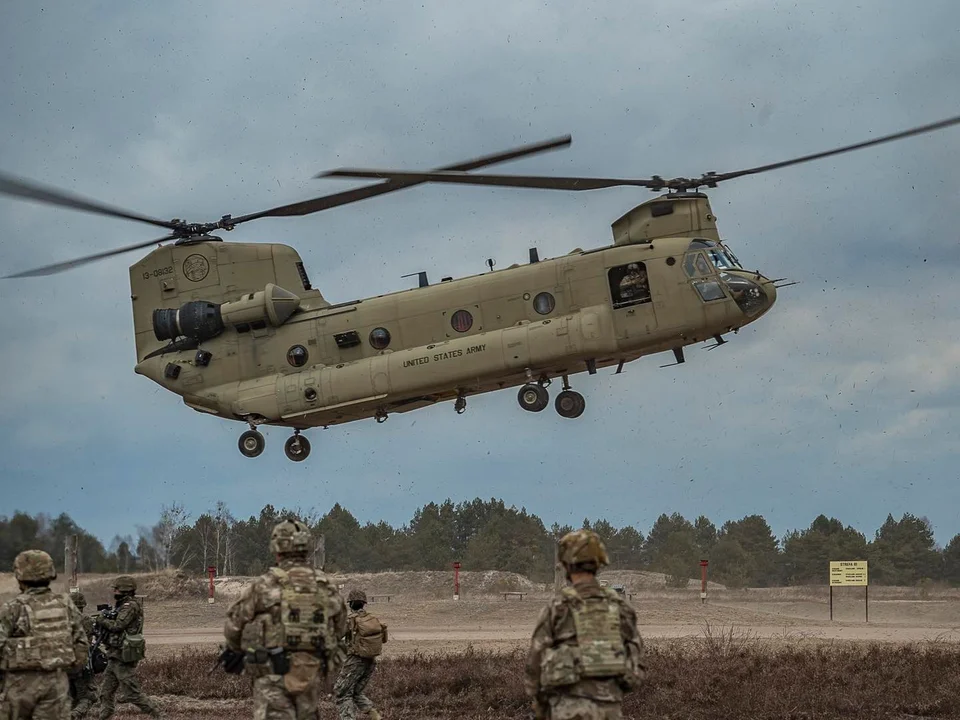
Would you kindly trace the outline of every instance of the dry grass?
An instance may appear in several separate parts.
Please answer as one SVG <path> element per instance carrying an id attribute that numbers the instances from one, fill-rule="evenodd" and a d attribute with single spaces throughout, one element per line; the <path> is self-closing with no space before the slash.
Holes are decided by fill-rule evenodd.
<path id="1" fill-rule="evenodd" d="M 765 719 L 826 720 L 832 718 L 883 720 L 908 717 L 960 718 L 960 646 L 946 643 L 927 643 L 922 645 L 765 643 L 734 629 L 707 628 L 700 636 L 680 642 L 660 642 L 648 648 L 649 680 L 645 688 L 627 698 L 623 707 L 627 718 L 672 718 L 688 720 Z M 452 655 L 416 654 L 381 660 L 368 692 L 387 719 L 402 718 L 442 719 L 485 718 L 519 719 L 529 717 L 528 703 L 522 691 L 523 651 L 498 654 L 470 650 Z M 207 674 L 215 656 L 212 652 L 193 651 L 146 660 L 140 671 L 145 691 L 156 696 L 172 717 L 228 717 L 226 702 L 232 701 L 233 716 L 240 707 L 249 712 L 249 680 L 221 673 Z M 321 704 L 321 720 L 333 720 L 337 715 L 328 697 Z"/>

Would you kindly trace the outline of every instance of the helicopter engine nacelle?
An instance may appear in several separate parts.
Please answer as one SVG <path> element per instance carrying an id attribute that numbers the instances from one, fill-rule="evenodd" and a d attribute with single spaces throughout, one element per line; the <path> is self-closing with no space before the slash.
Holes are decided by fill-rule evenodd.
<path id="1" fill-rule="evenodd" d="M 274 327 L 282 325 L 299 307 L 300 299 L 297 295 L 269 282 L 263 291 L 248 294 L 236 301 L 220 304 L 204 301 L 191 301 L 176 309 L 157 309 L 153 311 L 153 325 L 155 336 L 161 341 L 184 337 L 199 341 L 209 340 L 219 335 L 227 327 L 236 327 L 264 320 Z"/>

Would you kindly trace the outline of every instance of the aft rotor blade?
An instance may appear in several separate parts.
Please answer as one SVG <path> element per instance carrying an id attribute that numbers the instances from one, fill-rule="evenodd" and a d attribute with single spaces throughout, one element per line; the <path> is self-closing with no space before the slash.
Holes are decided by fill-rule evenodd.
<path id="1" fill-rule="evenodd" d="M 50 275 L 65 271 L 95 261 L 175 239 L 178 235 L 171 235 L 162 238 L 143 242 L 75 259 L 5 276 L 4 279 L 31 277 Z"/>
<path id="2" fill-rule="evenodd" d="M 630 186 L 649 187 L 657 189 L 664 187 L 664 181 L 655 179 L 634 179 L 501 175 L 454 172 L 412 172 L 389 170 L 343 168 L 331 171 L 323 175 L 330 177 L 371 178 L 405 182 L 430 182 L 494 186 L 577 191 L 601 189 L 619 186 Z"/>
<path id="3" fill-rule="evenodd" d="M 264 217 L 301 216 L 348 204 L 415 185 L 420 184 L 422 180 L 392 181 L 345 191 L 287 205 L 232 219 L 228 222 L 233 225 Z M 464 162 L 438 168 L 439 171 L 449 170 L 466 171 L 571 145 L 572 138 L 569 134 L 557 138 L 516 148 L 491 155 L 483 156 Z M 319 173 L 315 178 L 325 177 L 328 173 Z"/>
<path id="4" fill-rule="evenodd" d="M 960 115 L 945 120 L 921 126 L 878 138 L 834 149 L 779 162 L 742 170 L 725 173 L 709 174 L 699 179 L 704 181 L 701 186 L 735 178 L 790 166 L 843 153 L 934 131 L 946 128 L 960 123 Z"/>
<path id="5" fill-rule="evenodd" d="M 174 223 L 157 219 L 105 205 L 95 201 L 72 195 L 60 190 L 40 185 L 36 183 L 0 173 L 0 193 L 25 199 L 62 207 L 70 208 L 86 212 L 137 221 L 171 230 L 178 228 Z"/>

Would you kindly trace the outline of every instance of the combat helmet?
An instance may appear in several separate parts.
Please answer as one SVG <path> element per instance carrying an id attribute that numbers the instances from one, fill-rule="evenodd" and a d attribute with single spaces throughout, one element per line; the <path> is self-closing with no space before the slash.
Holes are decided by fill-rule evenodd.
<path id="1" fill-rule="evenodd" d="M 567 569 L 574 568 L 595 572 L 601 567 L 609 564 L 609 558 L 605 547 L 598 534 L 590 530 L 582 529 L 565 534 L 558 542 L 558 559 Z"/>
<path id="2" fill-rule="evenodd" d="M 130 575 L 122 575 L 117 577 L 112 585 L 113 590 L 119 593 L 135 593 L 137 589 L 136 581 Z"/>
<path id="3" fill-rule="evenodd" d="M 82 611 L 86 606 L 86 600 L 84 594 L 78 589 L 74 589 L 76 590 L 71 590 L 70 596 L 74 604 L 78 609 Z"/>
<path id="4" fill-rule="evenodd" d="M 311 538 L 310 530 L 305 524 L 295 519 L 287 519 L 277 524 L 272 531 L 270 546 L 271 552 L 281 555 L 293 554 L 304 555 L 308 552 Z"/>
<path id="5" fill-rule="evenodd" d="M 48 582 L 55 579 L 57 575 L 52 557 L 43 550 L 27 550 L 18 554 L 15 559 L 13 568 L 16 579 L 20 582 Z"/>
<path id="6" fill-rule="evenodd" d="M 367 603 L 367 597 L 366 593 L 362 590 L 358 589 L 354 589 L 349 592 L 347 600 L 348 603 L 358 602 Z"/>

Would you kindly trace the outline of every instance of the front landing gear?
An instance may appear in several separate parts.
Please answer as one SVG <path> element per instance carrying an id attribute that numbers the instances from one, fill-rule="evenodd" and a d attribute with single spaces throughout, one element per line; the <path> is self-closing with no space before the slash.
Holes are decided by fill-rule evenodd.
<path id="1" fill-rule="evenodd" d="M 529 383 L 522 386 L 518 393 L 518 401 L 521 407 L 525 410 L 533 412 L 541 412 L 549 403 L 549 396 L 548 392 L 542 385 L 534 383 Z"/>
<path id="2" fill-rule="evenodd" d="M 309 455 L 311 450 L 311 446 L 307 438 L 300 435 L 299 431 L 295 431 L 293 436 L 287 439 L 284 445 L 284 451 L 288 459 L 295 462 L 299 462 L 305 460 Z"/>
<path id="3" fill-rule="evenodd" d="M 238 443 L 239 450 L 245 457 L 252 458 L 258 457 L 263 451 L 265 447 L 265 440 L 262 434 L 255 429 L 251 429 L 241 434 Z"/>
<path id="4" fill-rule="evenodd" d="M 555 402 L 555 408 L 557 412 L 561 417 L 573 419 L 579 417 L 585 411 L 585 399 L 581 394 L 571 389 L 569 383 L 568 376 L 562 376 L 563 384 L 563 389 L 557 396 Z"/>
<path id="5" fill-rule="evenodd" d="M 558 394 L 555 400 L 555 408 L 558 414 L 565 418 L 577 418 L 584 412 L 585 406 L 585 400 L 581 394 L 573 390 L 567 389 Z"/>

